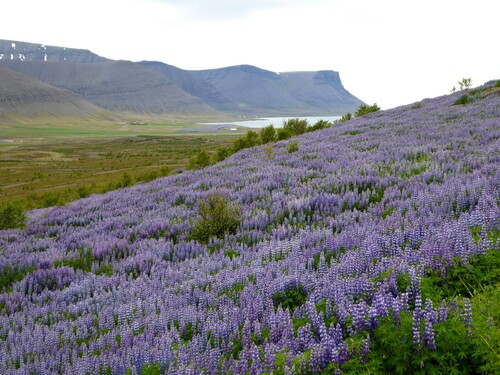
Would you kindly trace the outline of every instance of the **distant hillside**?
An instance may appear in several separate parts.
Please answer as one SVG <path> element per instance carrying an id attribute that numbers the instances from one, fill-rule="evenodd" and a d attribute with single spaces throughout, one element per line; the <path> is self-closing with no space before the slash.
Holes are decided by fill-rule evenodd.
<path id="1" fill-rule="evenodd" d="M 223 94 L 237 103 L 243 112 L 283 115 L 314 115 L 344 113 L 350 111 L 364 103 L 351 94 L 343 87 L 338 73 L 333 71 L 309 72 L 298 72 L 276 73 L 248 65 L 241 65 L 218 69 L 196 71 L 192 72 L 199 77 L 209 82 Z"/>
<path id="2" fill-rule="evenodd" d="M 178 68 L 174 66 L 158 62 L 143 61 L 140 64 L 148 68 L 159 72 L 172 82 L 188 93 L 199 98 L 216 110 L 227 112 L 238 112 L 240 109 L 237 104 L 227 97 L 223 95 L 220 91 L 209 82 L 188 71 Z"/>
<path id="3" fill-rule="evenodd" d="M 36 117 L 40 116 L 49 117 L 70 116 L 83 117 L 87 118 L 101 116 L 105 113 L 102 109 L 70 91 L 54 87 L 6 68 L 0 66 L 0 119 L 23 117 Z"/>
<path id="4" fill-rule="evenodd" d="M 363 102 L 348 92 L 343 86 L 338 72 L 332 71 L 276 73 L 248 65 L 236 66 L 210 70 L 188 71 L 160 62 L 143 61 L 139 63 L 109 60 L 86 50 L 7 40 L 0 40 L 0 65 L 56 87 L 73 91 L 100 107 L 118 114 L 129 114 L 143 116 L 159 116 L 176 114 L 202 116 L 209 118 L 238 115 L 253 116 L 303 116 L 343 114 L 354 110 Z"/>
<path id="5" fill-rule="evenodd" d="M 216 112 L 200 99 L 190 95 L 158 73 L 135 63 L 124 61 L 113 61 L 94 63 L 79 63 L 57 62 L 49 63 L 37 61 L 0 61 L 0 65 L 2 65 L 57 87 L 64 88 L 79 94 L 96 105 L 115 112 L 128 112 L 144 114 L 185 113 L 213 113 Z"/>

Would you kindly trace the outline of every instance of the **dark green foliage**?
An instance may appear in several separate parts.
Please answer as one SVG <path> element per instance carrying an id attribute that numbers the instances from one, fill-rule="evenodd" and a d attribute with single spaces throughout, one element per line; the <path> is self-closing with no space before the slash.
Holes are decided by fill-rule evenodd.
<path id="1" fill-rule="evenodd" d="M 53 262 L 53 266 L 57 268 L 57 267 L 66 266 L 73 268 L 75 271 L 79 269 L 85 272 L 90 272 L 92 264 L 94 261 L 91 251 L 86 249 L 78 249 L 78 256 L 70 258 L 66 258 L 61 260 L 57 260 Z"/>
<path id="2" fill-rule="evenodd" d="M 3 288 L 7 288 L 16 282 L 21 280 L 29 273 L 33 272 L 36 268 L 36 267 L 21 269 L 17 266 L 9 267 L 11 266 L 4 266 L 0 273 L 0 292 Z"/>
<path id="3" fill-rule="evenodd" d="M 305 119 L 293 118 L 294 119 L 289 119 L 283 122 L 283 129 L 288 130 L 289 133 L 293 136 L 304 134 L 306 132 L 309 125 L 307 120 Z"/>
<path id="4" fill-rule="evenodd" d="M 288 129 L 280 128 L 277 131 L 277 140 L 285 140 L 291 137 L 292 135 Z"/>
<path id="5" fill-rule="evenodd" d="M 215 161 L 218 162 L 223 160 L 227 158 L 232 155 L 233 151 L 228 147 L 223 147 L 218 149 L 215 157 Z"/>
<path id="6" fill-rule="evenodd" d="M 310 132 L 324 129 L 328 128 L 333 125 L 329 122 L 324 120 L 319 120 L 312 126 L 310 126 L 307 128 L 307 132 Z"/>
<path id="7" fill-rule="evenodd" d="M 453 263 L 450 265 L 445 277 L 443 278 L 440 271 L 431 272 L 428 277 L 422 279 L 422 296 L 433 300 L 437 302 L 444 298 L 451 298 L 457 296 L 462 296 L 471 298 L 484 287 L 500 284 L 500 251 L 488 251 L 486 255 L 481 256 L 475 255 L 470 258 L 468 265 L 464 265 L 459 258 L 455 258 Z"/>
<path id="8" fill-rule="evenodd" d="M 189 163 L 187 168 L 190 169 L 201 169 L 203 168 L 212 165 L 211 160 L 209 155 L 205 150 L 201 150 L 195 157 L 191 159 Z"/>
<path id="9" fill-rule="evenodd" d="M 23 210 L 22 206 L 19 204 L 8 203 L 0 206 L 0 230 L 8 229 L 21 228 L 25 226 L 26 217 Z"/>
<path id="10" fill-rule="evenodd" d="M 211 237 L 223 238 L 225 234 L 235 234 L 238 228 L 240 220 L 240 216 L 238 207 L 230 203 L 227 197 L 219 193 L 207 195 L 206 200 L 199 203 L 199 213 L 200 219 L 196 223 L 193 231 L 191 234 L 191 238 L 202 243 L 208 243 Z"/>
<path id="11" fill-rule="evenodd" d="M 370 106 L 363 104 L 359 106 L 354 115 L 356 117 L 361 117 L 373 112 L 376 112 L 380 110 L 380 108 L 375 102 L 374 104 Z"/>
<path id="12" fill-rule="evenodd" d="M 234 143 L 233 147 L 235 152 L 239 151 L 243 149 L 253 147 L 259 145 L 260 141 L 260 139 L 259 135 L 256 131 L 250 130 L 249 130 L 245 136 L 236 140 Z"/>
<path id="13" fill-rule="evenodd" d="M 276 141 L 276 135 L 277 137 L 276 131 L 273 125 L 271 124 L 266 127 L 262 128 L 259 133 L 260 137 L 261 144 L 265 144 Z"/>
<path id="14" fill-rule="evenodd" d="M 95 275 L 105 275 L 111 277 L 113 274 L 113 268 L 111 263 L 103 263 L 94 271 Z"/>
<path id="15" fill-rule="evenodd" d="M 395 208 L 387 208 L 387 209 L 383 211 L 381 215 L 384 220 L 389 216 L 395 211 Z"/>
<path id="16" fill-rule="evenodd" d="M 124 173 L 120 181 L 117 183 L 116 188 L 118 189 L 128 187 L 132 185 L 133 185 L 134 182 L 132 178 L 128 173 Z"/>
<path id="17" fill-rule="evenodd" d="M 288 144 L 287 152 L 290 153 L 297 152 L 299 149 L 299 145 L 298 141 L 293 141 L 295 142 L 290 142 L 289 146 Z"/>
<path id="18" fill-rule="evenodd" d="M 275 293 L 272 298 L 273 299 L 273 303 L 276 309 L 281 303 L 282 309 L 287 309 L 292 312 L 297 308 L 304 304 L 307 300 L 307 293 L 304 289 L 301 284 L 286 287 L 284 291 Z"/>
<path id="19" fill-rule="evenodd" d="M 464 105 L 470 103 L 472 100 L 468 94 L 464 94 L 456 101 L 455 101 L 454 105 Z"/>
<path id="20" fill-rule="evenodd" d="M 353 117 L 351 113 L 346 113 L 348 114 L 343 115 L 340 120 L 337 121 L 341 122 L 345 122 L 351 120 Z"/>
<path id="21" fill-rule="evenodd" d="M 225 251 L 224 255 L 232 260 L 232 259 L 240 256 L 240 253 L 234 250 L 229 250 Z"/>
<path id="22" fill-rule="evenodd" d="M 379 318 L 378 328 L 369 332 L 360 332 L 354 335 L 348 344 L 352 358 L 341 366 L 342 373 L 353 374 L 497 374 L 500 367 L 500 289 L 500 252 L 491 250 L 485 255 L 476 255 L 471 258 L 466 266 L 457 258 L 449 265 L 445 278 L 441 276 L 441 271 L 431 272 L 421 280 L 422 300 L 432 299 L 436 311 L 444 300 L 448 306 L 448 319 L 434 324 L 434 330 L 436 350 L 430 350 L 422 342 L 416 347 L 413 342 L 412 325 L 412 312 L 402 311 L 396 323 L 393 316 Z M 404 293 L 411 284 L 409 273 L 396 275 L 397 288 Z M 464 297 L 470 298 L 472 309 L 472 325 L 468 328 L 464 320 Z M 360 348 L 362 340 L 370 334 L 371 344 L 369 356 L 361 360 Z M 330 364 L 323 373 L 333 374 L 336 368 L 336 364 Z M 496 228 L 488 232 L 491 239 L 495 236 Z M 422 338 L 424 334 L 424 322 L 419 327 Z"/>
<path id="23" fill-rule="evenodd" d="M 161 373 L 161 368 L 160 363 L 156 362 L 154 363 L 145 364 L 142 369 L 141 374 L 142 375 L 160 375 Z"/>

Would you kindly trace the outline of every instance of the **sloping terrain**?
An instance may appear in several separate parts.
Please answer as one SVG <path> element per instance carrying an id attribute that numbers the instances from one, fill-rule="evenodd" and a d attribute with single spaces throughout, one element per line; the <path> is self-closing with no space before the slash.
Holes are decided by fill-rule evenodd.
<path id="1" fill-rule="evenodd" d="M 193 71 L 194 74 L 210 83 L 215 87 L 226 97 L 238 104 L 242 113 L 273 115 L 320 115 L 343 114 L 356 108 L 364 103 L 352 95 L 343 87 L 338 73 L 333 71 L 276 73 L 248 65 L 241 65 L 218 69 Z"/>
<path id="2" fill-rule="evenodd" d="M 500 244 L 500 98 L 497 81 L 468 93 L 458 93 L 376 113 L 266 147 L 248 148 L 209 168 L 173 176 L 99 196 L 92 196 L 63 207 L 30 212 L 26 229 L 0 232 L 0 343 L 0 373 L 134 373 L 205 374 L 320 373 L 450 373 L 451 367 L 461 373 L 495 373 L 500 316 L 497 299 L 476 309 L 474 294 L 442 294 L 458 263 L 471 272 L 473 259 L 489 251 L 498 252 Z M 194 236 L 203 203 L 215 193 L 225 197 L 239 210 L 238 230 L 202 244 Z M 441 286 L 430 292 L 428 274 Z"/>
<path id="3" fill-rule="evenodd" d="M 333 71 L 276 73 L 248 65 L 237 66 L 211 70 L 189 71 L 159 62 L 144 61 L 139 63 L 123 61 L 113 61 L 97 55 L 87 50 L 58 47 L 8 40 L 0 40 L 0 65 L 27 75 L 54 86 L 74 91 L 102 108 L 116 112 L 142 115 L 181 114 L 204 115 L 214 118 L 218 115 L 272 116 L 313 116 L 343 114 L 353 111 L 363 102 L 350 94 L 343 86 L 338 73 Z"/>
<path id="4" fill-rule="evenodd" d="M 6 60 L 8 61 L 0 61 L 0 66 L 4 66 L 54 86 L 70 90 L 84 97 L 96 105 L 108 110 L 119 112 L 129 112 L 143 114 L 187 113 L 197 114 L 202 113 L 213 114 L 215 111 L 199 99 L 188 94 L 168 80 L 161 74 L 146 68 L 138 64 L 126 61 L 115 61 L 92 63 L 80 63 L 27 61 L 23 62 Z"/>
<path id="5" fill-rule="evenodd" d="M 50 117 L 55 118 L 60 116 L 67 117 L 72 117 L 91 118 L 105 115 L 105 111 L 76 94 L 71 91 L 57 88 L 44 83 L 1 66 L 0 67 L 0 118 L 5 119 L 27 118 L 36 119 L 40 117 Z"/>
<path id="6" fill-rule="evenodd" d="M 228 98 L 226 97 L 211 84 L 205 80 L 200 78 L 195 74 L 177 67 L 159 62 L 144 61 L 139 63 L 148 68 L 159 72 L 162 74 L 169 80 L 191 95 L 200 98 L 204 102 L 213 108 L 219 111 L 237 113 L 239 109 L 238 105 Z"/>

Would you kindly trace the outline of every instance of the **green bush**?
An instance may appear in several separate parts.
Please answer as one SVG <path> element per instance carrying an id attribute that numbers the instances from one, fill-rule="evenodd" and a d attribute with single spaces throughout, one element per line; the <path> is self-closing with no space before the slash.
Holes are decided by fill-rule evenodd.
<path id="1" fill-rule="evenodd" d="M 324 120 L 318 120 L 314 125 L 307 128 L 307 132 L 310 132 L 324 129 L 328 128 L 333 124 L 329 122 Z"/>
<path id="2" fill-rule="evenodd" d="M 26 219 L 22 206 L 19 204 L 8 203 L 0 207 L 0 230 L 5 229 L 9 229 L 20 228 L 24 227 Z"/>
<path id="3" fill-rule="evenodd" d="M 287 149 L 288 153 L 292 153 L 298 151 L 299 149 L 299 143 L 296 141 L 292 142 L 291 141 Z"/>
<path id="4" fill-rule="evenodd" d="M 291 137 L 292 135 L 288 129 L 283 128 L 279 128 L 277 131 L 277 140 L 285 140 Z"/>
<path id="5" fill-rule="evenodd" d="M 470 102 L 471 102 L 471 98 L 467 94 L 463 94 L 454 104 L 455 105 L 464 105 Z"/>
<path id="6" fill-rule="evenodd" d="M 305 119 L 293 118 L 294 119 L 289 119 L 284 121 L 283 124 L 283 129 L 286 129 L 293 136 L 304 134 L 307 130 L 309 126 L 308 121 Z"/>
<path id="7" fill-rule="evenodd" d="M 273 125 L 271 124 L 261 129 L 259 135 L 260 135 L 260 139 L 262 144 L 265 144 L 276 141 L 276 131 Z"/>
<path id="8" fill-rule="evenodd" d="M 196 223 L 193 231 L 190 237 L 202 243 L 208 243 L 211 237 L 223 238 L 227 234 L 235 234 L 238 228 L 240 221 L 240 216 L 238 207 L 230 203 L 227 197 L 218 193 L 207 196 L 206 200 L 199 203 L 199 214 L 200 218 Z"/>
<path id="9" fill-rule="evenodd" d="M 376 112 L 380 110 L 380 108 L 375 102 L 373 105 L 369 106 L 363 104 L 359 106 L 354 115 L 356 117 L 361 117 L 373 112 Z"/>
<path id="10" fill-rule="evenodd" d="M 239 151 L 243 149 L 253 147 L 259 145 L 260 141 L 260 139 L 259 135 L 256 131 L 250 130 L 249 130 L 245 136 L 236 140 L 233 145 L 234 151 L 235 152 Z"/>
<path id="11" fill-rule="evenodd" d="M 201 169 L 203 168 L 211 165 L 211 160 L 209 155 L 206 150 L 201 150 L 195 157 L 191 159 L 187 167 L 187 169 Z"/>
<path id="12" fill-rule="evenodd" d="M 215 157 L 215 161 L 218 162 L 219 162 L 227 158 L 233 154 L 231 153 L 233 153 L 231 149 L 227 147 L 223 147 L 218 149 Z"/>

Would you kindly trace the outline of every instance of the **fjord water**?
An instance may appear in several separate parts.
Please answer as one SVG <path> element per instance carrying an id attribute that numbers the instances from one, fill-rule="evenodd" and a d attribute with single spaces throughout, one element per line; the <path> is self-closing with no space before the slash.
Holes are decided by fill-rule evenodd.
<path id="1" fill-rule="evenodd" d="M 290 119 L 296 118 L 305 119 L 312 125 L 321 120 L 332 122 L 341 118 L 341 116 L 294 116 L 290 117 L 271 117 L 250 119 L 237 121 L 227 122 L 203 123 L 203 125 L 237 126 L 241 126 L 251 128 L 262 128 L 267 126 L 271 124 L 276 128 L 281 128 L 284 122 Z"/>

